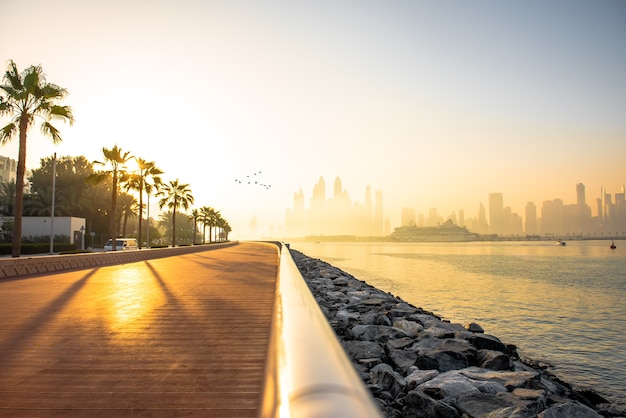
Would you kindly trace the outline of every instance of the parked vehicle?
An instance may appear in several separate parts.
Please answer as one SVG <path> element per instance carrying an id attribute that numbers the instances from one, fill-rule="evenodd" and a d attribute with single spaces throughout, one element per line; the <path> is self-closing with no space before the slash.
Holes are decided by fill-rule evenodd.
<path id="1" fill-rule="evenodd" d="M 138 250 L 138 245 L 137 240 L 134 238 L 116 238 L 116 246 L 115 251 L 121 251 Z M 104 251 L 113 251 L 112 244 L 112 240 L 110 239 L 104 244 Z"/>

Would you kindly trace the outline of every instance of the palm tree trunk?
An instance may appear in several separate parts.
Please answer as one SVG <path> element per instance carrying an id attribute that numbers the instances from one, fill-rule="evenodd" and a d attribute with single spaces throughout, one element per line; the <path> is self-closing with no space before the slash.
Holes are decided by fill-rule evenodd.
<path id="1" fill-rule="evenodd" d="M 139 217 L 138 230 L 138 249 L 142 249 L 142 223 L 143 201 L 143 178 L 140 179 L 139 192 L 139 208 L 138 212 Z"/>
<path id="2" fill-rule="evenodd" d="M 124 213 L 123 221 L 122 236 L 126 237 L 126 232 L 128 216 L 128 212 L 126 210 Z"/>
<path id="3" fill-rule="evenodd" d="M 116 216 L 117 194 L 117 172 L 114 172 L 113 175 L 112 196 L 111 213 L 109 214 L 110 218 L 109 221 L 109 234 L 112 241 L 112 250 L 116 252 Z"/>
<path id="4" fill-rule="evenodd" d="M 176 207 L 175 203 L 173 209 L 172 228 L 172 247 L 175 247 L 176 237 L 176 224 L 175 220 L 176 216 Z"/>
<path id="5" fill-rule="evenodd" d="M 26 156 L 26 145 L 28 122 L 28 115 L 25 111 L 20 117 L 19 130 L 19 142 L 18 161 L 16 179 L 14 215 L 14 219 L 12 243 L 12 257 L 19 257 L 21 250 L 22 228 L 23 197 L 24 191 L 25 164 Z"/>

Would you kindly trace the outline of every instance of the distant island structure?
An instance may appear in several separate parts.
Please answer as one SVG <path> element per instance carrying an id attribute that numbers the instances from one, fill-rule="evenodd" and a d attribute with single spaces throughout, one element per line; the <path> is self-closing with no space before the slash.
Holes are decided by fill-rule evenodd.
<path id="1" fill-rule="evenodd" d="M 377 190 L 373 194 L 370 186 L 366 187 L 363 202 L 352 201 L 348 193 L 344 188 L 339 177 L 335 178 L 332 197 L 327 198 L 325 178 L 321 177 L 314 186 L 308 210 L 305 206 L 305 196 L 301 188 L 293 197 L 293 209 L 287 209 L 285 215 L 285 227 L 287 235 L 293 237 L 302 237 L 310 235 L 378 236 L 388 235 L 390 230 L 389 221 L 385 221 L 383 215 L 383 194 L 381 190 Z"/>
<path id="2" fill-rule="evenodd" d="M 482 239 L 480 235 L 469 231 L 464 227 L 457 226 L 450 219 L 442 224 L 431 227 L 418 227 L 414 225 L 403 226 L 395 229 L 389 238 L 391 241 L 408 242 L 451 242 L 476 241 Z"/>

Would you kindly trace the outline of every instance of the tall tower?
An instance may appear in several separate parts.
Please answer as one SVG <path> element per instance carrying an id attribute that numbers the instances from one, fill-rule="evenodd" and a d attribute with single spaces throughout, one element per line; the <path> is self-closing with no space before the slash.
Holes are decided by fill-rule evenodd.
<path id="1" fill-rule="evenodd" d="M 605 221 L 606 213 L 606 194 L 605 189 L 603 186 L 601 187 L 600 198 L 601 201 L 598 216 L 601 222 Z"/>
<path id="2" fill-rule="evenodd" d="M 581 207 L 586 205 L 585 188 L 584 184 L 580 183 L 579 182 L 576 186 L 577 198 L 577 204 L 580 208 Z"/>
<path id="3" fill-rule="evenodd" d="M 526 220 L 525 231 L 527 235 L 536 235 L 538 232 L 537 214 L 537 210 L 536 205 L 532 202 L 528 202 L 525 209 L 525 216 Z"/>
<path id="4" fill-rule="evenodd" d="M 489 214 L 490 232 L 493 234 L 501 234 L 504 228 L 503 221 L 504 214 L 503 197 L 503 193 L 490 193 L 489 196 Z"/>

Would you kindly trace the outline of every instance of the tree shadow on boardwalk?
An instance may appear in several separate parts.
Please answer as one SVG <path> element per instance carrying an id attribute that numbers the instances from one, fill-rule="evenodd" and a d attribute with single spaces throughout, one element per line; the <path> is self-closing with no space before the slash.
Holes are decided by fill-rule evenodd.
<path id="1" fill-rule="evenodd" d="M 0 341 L 0 367 L 11 357 L 9 354 L 20 347 L 29 346 L 28 341 L 36 337 L 40 331 L 46 327 L 46 323 L 54 320 L 56 314 L 62 311 L 73 297 L 87 284 L 88 280 L 96 274 L 99 269 L 99 267 L 88 272 L 80 279 L 72 284 L 62 293 L 33 317 L 24 324 L 14 324 L 13 335 Z"/>

